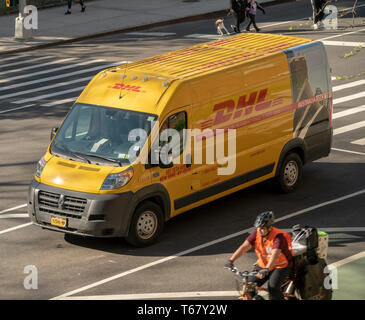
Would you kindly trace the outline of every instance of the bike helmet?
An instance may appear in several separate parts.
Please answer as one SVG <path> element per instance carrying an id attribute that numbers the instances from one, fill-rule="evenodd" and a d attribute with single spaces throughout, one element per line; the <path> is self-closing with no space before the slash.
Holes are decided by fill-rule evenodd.
<path id="1" fill-rule="evenodd" d="M 259 214 L 256 219 L 254 225 L 255 228 L 262 228 L 271 226 L 273 224 L 275 217 L 274 218 L 274 214 L 272 211 L 268 211 Z"/>

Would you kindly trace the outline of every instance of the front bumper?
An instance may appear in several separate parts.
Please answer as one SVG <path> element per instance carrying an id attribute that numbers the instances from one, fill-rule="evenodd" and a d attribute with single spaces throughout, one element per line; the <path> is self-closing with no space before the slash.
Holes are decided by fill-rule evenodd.
<path id="1" fill-rule="evenodd" d="M 28 213 L 30 218 L 33 223 L 41 227 L 61 232 L 75 234 L 84 236 L 105 237 L 127 236 L 130 222 L 133 211 L 133 201 L 134 195 L 131 191 L 119 194 L 97 194 L 78 192 L 50 186 L 38 182 L 34 179 L 29 186 L 28 201 Z M 58 227 L 51 224 L 51 217 L 66 219 L 67 223 L 65 227 Z"/>

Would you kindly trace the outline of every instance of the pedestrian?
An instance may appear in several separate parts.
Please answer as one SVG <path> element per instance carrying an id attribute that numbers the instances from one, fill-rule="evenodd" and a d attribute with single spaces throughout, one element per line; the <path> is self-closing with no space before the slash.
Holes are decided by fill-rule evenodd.
<path id="1" fill-rule="evenodd" d="M 313 13 L 313 23 L 314 23 L 313 27 L 314 29 L 318 29 L 318 24 L 319 26 L 320 21 L 322 21 L 324 17 L 324 9 L 328 1 L 324 0 L 311 0 L 311 2 Z"/>
<path id="2" fill-rule="evenodd" d="M 68 0 L 68 9 L 65 13 L 67 16 L 67 14 L 71 14 L 71 12 L 72 0 Z M 81 12 L 85 12 L 86 6 L 84 4 L 83 0 L 80 0 L 79 2 L 81 6 Z"/>
<path id="3" fill-rule="evenodd" d="M 244 22 L 245 18 L 245 9 L 247 5 L 247 1 L 249 0 L 230 0 L 230 5 L 231 3 L 230 9 L 230 13 L 235 14 L 236 22 L 236 26 L 232 25 L 231 26 L 235 33 L 240 33 L 240 24 L 242 24 Z"/>
<path id="4" fill-rule="evenodd" d="M 258 9 L 260 9 L 265 15 L 265 11 L 261 5 L 255 0 L 249 0 L 251 1 L 247 4 L 246 9 L 248 16 L 250 19 L 250 21 L 246 28 L 246 31 L 250 31 L 249 30 L 252 23 L 254 27 L 257 32 L 261 31 L 260 30 L 257 26 L 255 21 L 257 8 Z"/>

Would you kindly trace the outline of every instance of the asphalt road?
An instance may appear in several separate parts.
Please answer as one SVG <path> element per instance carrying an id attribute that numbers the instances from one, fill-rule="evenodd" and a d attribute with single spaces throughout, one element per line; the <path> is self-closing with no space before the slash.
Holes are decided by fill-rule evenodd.
<path id="1" fill-rule="evenodd" d="M 276 225 L 281 228 L 289 228 L 298 223 L 312 225 L 329 231 L 331 237 L 327 261 L 331 264 L 364 252 L 365 236 L 365 96 L 365 1 L 359 1 L 360 8 L 353 27 L 351 18 L 342 18 L 338 30 L 312 30 L 308 18 L 311 14 L 310 4 L 302 1 L 268 7 L 265 16 L 258 16 L 258 25 L 266 32 L 295 35 L 325 41 L 333 76 L 334 98 L 334 140 L 330 156 L 305 166 L 301 185 L 295 193 L 287 195 L 278 194 L 269 182 L 257 185 L 190 211 L 169 221 L 159 242 L 150 248 L 135 249 L 120 239 L 94 239 L 66 236 L 29 225 L 25 207 L 28 186 L 34 173 L 36 164 L 46 150 L 51 128 L 59 125 L 73 102 L 93 75 L 108 66 L 139 59 L 217 38 L 213 20 L 190 22 L 151 29 L 138 34 L 121 34 L 1 58 L 0 67 L 0 299 L 49 299 L 57 297 L 74 298 L 95 296 L 108 299 L 170 298 L 236 299 L 236 278 L 223 268 L 224 263 L 244 239 L 257 214 L 265 210 L 274 210 L 277 217 L 283 219 Z M 355 285 L 340 285 L 334 295 L 347 299 L 365 299 L 365 290 L 354 287 L 365 280 L 361 272 L 354 271 Z M 28 290 L 24 288 L 24 267 L 34 264 L 38 271 L 38 288 Z M 256 259 L 253 251 L 237 261 L 238 268 L 249 270 Z M 346 7 L 345 2 L 337 1 L 338 9 Z M 232 23 L 232 17 L 226 17 L 225 22 L 227 27 Z M 353 42 L 364 44 L 356 49 Z M 355 258 L 345 266 L 350 269 Z M 345 58 L 352 51 L 352 55 Z"/>

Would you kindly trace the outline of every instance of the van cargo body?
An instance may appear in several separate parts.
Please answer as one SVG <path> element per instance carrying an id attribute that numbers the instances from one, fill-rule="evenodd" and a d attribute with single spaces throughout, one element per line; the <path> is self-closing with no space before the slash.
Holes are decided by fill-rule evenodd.
<path id="1" fill-rule="evenodd" d="M 265 180 L 274 178 L 283 192 L 291 192 L 296 188 L 300 178 L 302 165 L 328 155 L 331 149 L 332 131 L 332 91 L 327 57 L 323 43 L 295 37 L 267 34 L 240 34 L 235 36 L 174 51 L 102 71 L 93 78 L 76 101 L 59 129 L 53 131 L 51 144 L 38 164 L 36 174 L 29 188 L 28 212 L 33 223 L 44 228 L 81 235 L 104 237 L 123 236 L 133 245 L 141 246 L 153 243 L 161 232 L 165 221 L 178 214 Z M 219 138 L 227 145 L 232 141 L 228 133 L 234 129 L 234 170 L 226 175 L 217 173 L 226 166 L 214 158 L 212 162 L 208 155 L 210 141 L 217 150 Z M 152 158 L 162 150 L 164 145 L 158 138 L 163 129 L 173 129 L 180 135 L 170 156 L 174 163 L 151 163 Z M 135 140 L 136 129 L 142 129 L 146 134 Z M 130 150 L 136 151 L 136 157 L 131 159 Z M 203 156 L 199 161 L 197 149 Z M 154 148 L 156 138 L 159 148 Z M 191 141 L 194 147 L 188 148 Z"/>

